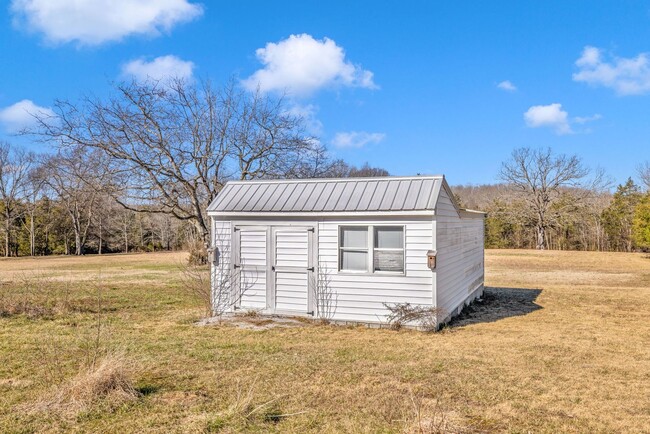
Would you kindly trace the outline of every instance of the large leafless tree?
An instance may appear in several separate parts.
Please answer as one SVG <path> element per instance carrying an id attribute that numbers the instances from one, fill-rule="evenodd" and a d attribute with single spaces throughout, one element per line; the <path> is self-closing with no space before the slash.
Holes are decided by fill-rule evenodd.
<path id="1" fill-rule="evenodd" d="M 536 249 L 547 249 L 546 232 L 552 223 L 553 213 L 558 213 L 560 208 L 575 208 L 576 202 L 600 185 L 602 177 L 598 176 L 589 183 L 585 181 L 590 172 L 583 164 L 578 156 L 556 155 L 549 149 L 541 149 L 521 148 L 513 151 L 510 160 L 503 163 L 500 172 L 500 178 L 526 203 L 530 218 L 534 223 L 536 235 Z"/>
<path id="2" fill-rule="evenodd" d="M 227 180 L 284 177 L 316 176 L 325 169 L 327 162 L 324 150 L 318 141 L 305 134 L 302 119 L 291 114 L 285 109 L 283 100 L 259 93 L 251 93 L 241 90 L 234 82 L 217 89 L 208 82 L 189 82 L 180 80 L 119 83 L 110 98 L 83 97 L 79 102 L 56 101 L 54 117 L 38 115 L 38 128 L 30 132 L 48 141 L 53 141 L 63 147 L 80 147 L 99 151 L 107 157 L 105 171 L 111 174 L 115 197 L 125 207 L 139 212 L 164 213 L 192 223 L 206 240 L 209 232 L 205 210 Z"/>

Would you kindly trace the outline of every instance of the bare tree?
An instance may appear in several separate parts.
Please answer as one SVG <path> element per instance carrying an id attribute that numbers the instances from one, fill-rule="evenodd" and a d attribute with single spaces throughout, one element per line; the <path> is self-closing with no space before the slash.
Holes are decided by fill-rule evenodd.
<path id="1" fill-rule="evenodd" d="M 507 183 L 517 195 L 526 202 L 531 213 L 531 218 L 534 222 L 536 234 L 536 249 L 547 249 L 546 231 L 551 225 L 550 216 L 553 207 L 573 193 L 573 198 L 578 200 L 577 194 L 581 195 L 592 190 L 584 181 L 590 172 L 577 156 L 554 155 L 550 148 L 540 149 L 521 148 L 513 151 L 511 159 L 503 163 L 500 172 L 500 179 Z M 603 176 L 597 176 L 592 183 L 594 187 L 599 184 Z"/>
<path id="2" fill-rule="evenodd" d="M 56 116 L 36 115 L 38 127 L 29 133 L 64 146 L 78 146 L 99 151 L 108 157 L 105 169 L 115 178 L 115 184 L 124 187 L 114 195 L 123 207 L 139 212 L 165 213 L 193 223 L 205 242 L 208 238 L 209 225 L 205 210 L 227 180 L 297 176 L 307 173 L 306 166 L 321 163 L 323 150 L 320 143 L 304 134 L 303 120 L 288 113 L 282 99 L 276 99 L 258 92 L 252 94 L 239 89 L 234 81 L 217 90 L 208 82 L 193 83 L 177 79 L 161 82 L 153 81 L 118 84 L 113 95 L 107 99 L 86 97 L 77 103 L 57 101 L 54 108 Z"/>
<path id="3" fill-rule="evenodd" d="M 81 148 L 73 148 L 45 159 L 44 166 L 48 172 L 48 184 L 55 192 L 67 212 L 73 227 L 75 239 L 75 255 L 83 255 L 89 229 L 92 223 L 96 206 L 102 187 L 102 173 L 101 154 L 86 152 Z"/>
<path id="4" fill-rule="evenodd" d="M 4 252 L 6 257 L 10 256 L 12 244 L 11 242 L 13 226 L 16 220 L 21 214 L 20 204 L 28 194 L 29 186 L 29 174 L 34 162 L 34 155 L 21 149 L 12 148 L 10 144 L 5 142 L 0 142 L 0 198 L 2 201 L 2 215 L 4 222 L 5 241 Z"/>

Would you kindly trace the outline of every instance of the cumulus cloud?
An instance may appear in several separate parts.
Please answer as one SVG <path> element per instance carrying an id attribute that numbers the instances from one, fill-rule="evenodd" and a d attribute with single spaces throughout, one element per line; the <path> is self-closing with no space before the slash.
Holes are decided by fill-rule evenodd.
<path id="1" fill-rule="evenodd" d="M 650 91 L 650 60 L 647 53 L 642 53 L 632 58 L 625 58 L 613 57 L 606 59 L 601 49 L 586 45 L 580 57 L 575 63 L 579 71 L 573 74 L 573 80 L 596 86 L 601 86 L 613 89 L 619 95 L 637 95 L 646 93 Z"/>
<path id="2" fill-rule="evenodd" d="M 169 31 L 177 24 L 190 21 L 203 13 L 203 6 L 183 0 L 30 0 L 12 0 L 10 8 L 13 15 L 14 25 L 19 28 L 42 34 L 48 43 L 61 44 L 75 42 L 81 45 L 97 45 L 111 41 L 118 41 L 130 35 L 140 35 L 157 36 L 162 32 Z"/>
<path id="3" fill-rule="evenodd" d="M 508 79 L 497 84 L 498 88 L 506 91 L 513 92 L 517 90 L 517 87 L 510 81 Z"/>
<path id="4" fill-rule="evenodd" d="M 353 132 L 340 132 L 335 135 L 332 141 L 333 145 L 338 148 L 361 148 L 369 144 L 375 144 L 380 142 L 385 138 L 385 134 L 381 133 L 374 133 L 351 131 Z"/>
<path id="5" fill-rule="evenodd" d="M 193 70 L 195 66 L 193 62 L 189 61 L 185 61 L 173 55 L 167 55 L 158 57 L 149 62 L 141 58 L 133 60 L 122 66 L 122 74 L 128 77 L 130 76 L 139 81 L 145 81 L 149 79 L 158 80 L 163 80 L 171 78 L 178 78 L 188 80 L 192 78 Z"/>
<path id="6" fill-rule="evenodd" d="M 346 57 L 344 49 L 328 38 L 318 40 L 307 34 L 292 35 L 288 38 L 276 43 L 267 43 L 265 47 L 256 50 L 256 55 L 258 59 L 264 66 L 242 82 L 244 86 L 250 90 L 254 90 L 259 87 L 260 91 L 284 91 L 293 96 L 301 97 L 308 96 L 321 88 L 341 86 L 377 89 L 372 72 L 350 62 Z"/>
<path id="7" fill-rule="evenodd" d="M 582 125 L 602 119 L 602 115 L 596 114 L 589 116 L 578 116 L 570 118 L 568 112 L 562 109 L 561 103 L 552 103 L 554 104 L 531 106 L 524 114 L 524 119 L 528 127 L 533 128 L 547 127 L 553 130 L 556 134 L 561 135 L 576 133 L 572 127 L 576 125 Z M 590 130 L 577 131 L 580 133 L 590 132 Z"/>
<path id="8" fill-rule="evenodd" d="M 36 115 L 45 117 L 48 116 L 55 116 L 55 114 L 50 108 L 38 106 L 30 100 L 25 99 L 0 110 L 0 122 L 3 126 L 5 130 L 11 133 L 17 133 L 23 129 L 34 125 L 36 121 L 34 117 Z"/>
<path id="9" fill-rule="evenodd" d="M 539 105 L 530 107 L 524 114 L 524 118 L 527 126 L 532 128 L 545 127 L 553 129 L 556 134 L 560 135 L 572 133 L 568 118 L 568 113 L 562 109 L 562 105 L 557 103 L 546 105 Z"/>

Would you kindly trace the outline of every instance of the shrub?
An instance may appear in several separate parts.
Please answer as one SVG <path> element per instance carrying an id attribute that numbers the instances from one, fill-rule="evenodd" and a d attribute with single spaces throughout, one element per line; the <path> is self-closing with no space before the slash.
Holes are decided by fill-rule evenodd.
<path id="1" fill-rule="evenodd" d="M 387 317 L 387 321 L 393 329 L 399 329 L 404 326 L 415 326 L 419 329 L 428 332 L 433 332 L 438 329 L 438 318 L 444 318 L 445 314 L 444 310 L 436 307 L 422 306 L 414 306 L 409 303 L 399 303 L 391 304 L 383 303 L 390 313 Z"/>

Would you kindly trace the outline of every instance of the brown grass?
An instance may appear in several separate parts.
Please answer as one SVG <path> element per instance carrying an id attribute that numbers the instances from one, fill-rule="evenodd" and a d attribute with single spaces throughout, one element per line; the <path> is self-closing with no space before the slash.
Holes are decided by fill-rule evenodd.
<path id="1" fill-rule="evenodd" d="M 117 408 L 124 403 L 136 400 L 141 395 L 134 387 L 133 378 L 135 367 L 133 363 L 122 355 L 112 354 L 104 357 L 92 365 L 82 368 L 79 373 L 72 378 L 57 386 L 54 391 L 31 407 L 32 412 L 51 412 L 63 415 L 76 415 L 93 407 L 99 405 L 110 411 Z"/>
<path id="2" fill-rule="evenodd" d="M 193 324 L 202 313 L 201 304 L 180 289 L 179 255 L 163 254 L 0 261 L 0 279 L 17 269 L 36 268 L 41 273 L 71 280 L 71 304 L 88 298 L 88 284 L 100 273 L 106 286 L 104 315 L 111 332 L 112 345 L 141 366 L 131 386 L 143 395 L 117 407 L 96 402 L 72 419 L 51 412 L 42 417 L 19 410 L 52 395 L 50 383 L 41 380 L 47 373 L 41 348 L 55 339 L 58 343 L 62 384 L 72 384 L 78 372 L 78 335 L 91 334 L 95 323 L 93 311 L 75 310 L 45 319 L 28 319 L 23 314 L 0 319 L 0 432 L 30 431 L 125 432 L 444 432 L 650 433 L 650 258 L 641 254 L 570 252 L 546 252 L 505 250 L 486 253 L 486 297 L 456 322 L 437 334 L 308 324 L 302 327 L 246 329 L 225 325 L 197 327 Z"/>

